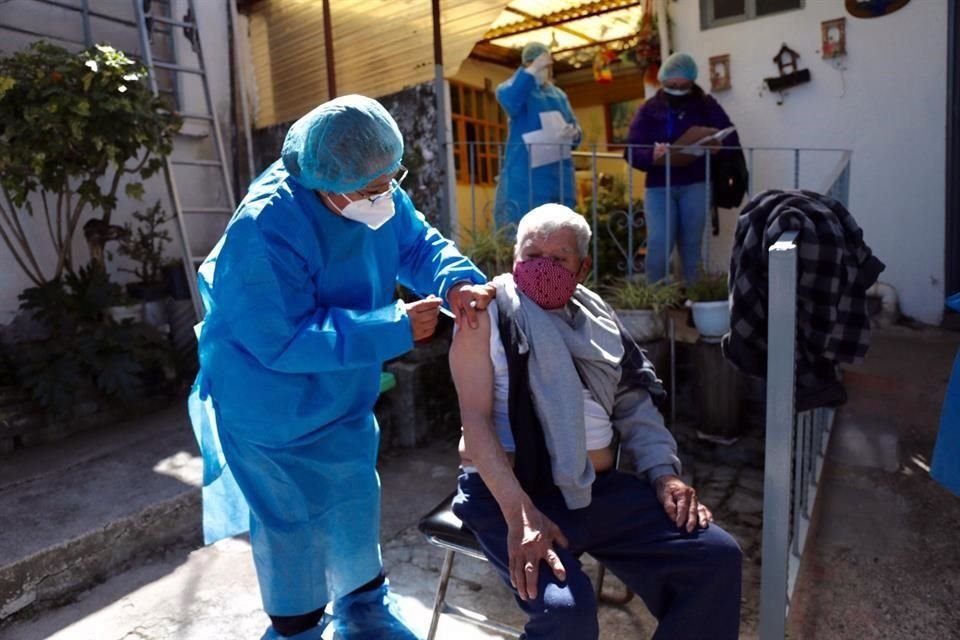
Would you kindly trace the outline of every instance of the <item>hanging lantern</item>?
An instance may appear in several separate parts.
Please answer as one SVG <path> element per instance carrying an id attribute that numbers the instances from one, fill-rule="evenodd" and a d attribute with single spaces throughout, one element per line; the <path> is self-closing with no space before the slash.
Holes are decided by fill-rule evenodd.
<path id="1" fill-rule="evenodd" d="M 612 62 L 618 57 L 615 52 L 605 49 L 601 49 L 596 53 L 593 63 L 593 73 L 595 81 L 601 84 L 610 84 L 613 80 Z"/>

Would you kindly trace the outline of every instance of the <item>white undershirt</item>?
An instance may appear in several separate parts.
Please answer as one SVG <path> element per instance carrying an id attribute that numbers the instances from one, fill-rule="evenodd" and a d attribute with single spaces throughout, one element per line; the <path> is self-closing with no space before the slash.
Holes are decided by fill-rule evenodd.
<path id="1" fill-rule="evenodd" d="M 510 424 L 508 408 L 509 376 L 506 353 L 500 337 L 496 301 L 492 301 L 488 308 L 491 323 L 490 348 L 490 356 L 494 371 L 494 396 L 493 421 L 499 439 L 505 451 L 514 453 L 515 445 Z M 584 411 L 584 422 L 586 430 L 586 449 L 590 451 L 606 448 L 613 441 L 613 430 L 611 421 L 605 410 L 594 398 L 589 389 L 583 387 Z"/>

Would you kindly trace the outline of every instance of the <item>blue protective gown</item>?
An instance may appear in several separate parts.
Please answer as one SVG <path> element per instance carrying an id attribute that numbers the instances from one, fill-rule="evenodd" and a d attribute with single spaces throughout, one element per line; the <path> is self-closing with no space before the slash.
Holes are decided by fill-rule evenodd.
<path id="1" fill-rule="evenodd" d="M 412 349 L 411 327 L 402 303 L 394 301 L 396 280 L 420 294 L 434 293 L 444 299 L 450 286 L 459 281 L 485 282 L 485 277 L 425 220 L 401 189 L 394 194 L 396 215 L 376 231 L 330 212 L 315 193 L 297 184 L 278 161 L 254 182 L 223 237 L 200 269 L 200 286 L 207 314 L 198 329 L 200 372 L 189 402 L 194 427 L 204 458 L 204 529 L 207 543 L 249 530 L 265 610 L 272 615 L 297 615 L 312 611 L 372 579 L 382 569 L 379 551 L 379 481 L 375 470 L 379 430 L 373 414 L 383 362 Z"/>
<path id="2" fill-rule="evenodd" d="M 958 352 L 955 361 L 944 399 L 939 430 L 933 454 L 931 468 L 931 476 L 941 484 L 956 495 L 960 497 L 960 352 Z"/>
<path id="3" fill-rule="evenodd" d="M 496 193 L 495 211 L 498 224 L 516 223 L 531 209 L 544 203 L 557 202 L 573 207 L 575 203 L 574 167 L 570 158 L 538 167 L 530 167 L 530 149 L 523 136 L 542 129 L 541 113 L 559 112 L 567 123 L 578 126 L 578 134 L 572 143 L 568 140 L 561 142 L 574 148 L 579 144 L 582 135 L 565 92 L 549 83 L 540 87 L 532 74 L 520 68 L 512 77 L 499 85 L 496 91 L 497 100 L 509 116 L 509 129 L 503 164 Z"/>

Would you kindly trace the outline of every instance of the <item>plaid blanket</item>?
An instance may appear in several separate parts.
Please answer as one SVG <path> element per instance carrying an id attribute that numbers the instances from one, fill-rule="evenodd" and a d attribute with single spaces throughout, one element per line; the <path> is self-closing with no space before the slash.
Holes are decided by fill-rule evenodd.
<path id="1" fill-rule="evenodd" d="M 867 308 L 866 291 L 876 280 L 885 267 L 864 242 L 862 231 L 845 207 L 831 198 L 814 192 L 770 190 L 755 195 L 738 218 L 729 274 L 731 297 L 731 331 L 723 340 L 724 355 L 734 366 L 751 375 L 766 377 L 768 281 L 768 249 L 786 231 L 798 231 L 797 344 L 797 411 L 819 406 L 836 406 L 847 401 L 837 366 L 840 362 L 856 363 L 862 361 L 870 344 L 870 323 Z"/>

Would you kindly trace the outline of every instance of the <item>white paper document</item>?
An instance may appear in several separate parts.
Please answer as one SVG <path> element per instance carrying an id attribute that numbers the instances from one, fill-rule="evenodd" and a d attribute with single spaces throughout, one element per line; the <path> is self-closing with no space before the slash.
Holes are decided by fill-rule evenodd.
<path id="1" fill-rule="evenodd" d="M 572 149 L 572 141 L 563 134 L 568 125 L 561 112 L 555 110 L 540 113 L 541 129 L 522 134 L 523 141 L 528 145 L 531 169 L 550 164 L 555 163 L 571 157 Z"/>

